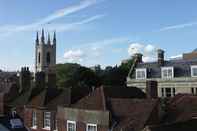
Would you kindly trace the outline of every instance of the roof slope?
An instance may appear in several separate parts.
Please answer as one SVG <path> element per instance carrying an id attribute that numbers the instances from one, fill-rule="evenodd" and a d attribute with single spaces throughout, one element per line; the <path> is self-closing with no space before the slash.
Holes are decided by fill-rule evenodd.
<path id="1" fill-rule="evenodd" d="M 196 131 L 197 129 L 197 120 L 188 120 L 190 121 L 180 122 L 169 124 L 155 126 L 151 126 L 147 128 L 147 131 Z M 145 129 L 144 131 L 146 131 Z"/>
<path id="2" fill-rule="evenodd" d="M 168 111 L 167 109 L 167 115 L 164 120 L 164 121 L 168 123 L 171 122 L 178 122 L 190 120 L 194 118 L 197 118 L 197 96 L 195 96 L 187 94 L 179 94 L 177 95 L 169 101 L 169 103 L 167 107 Z"/>
<path id="3" fill-rule="evenodd" d="M 121 130 L 125 131 L 133 129 L 135 131 L 139 131 L 139 129 L 143 129 L 144 126 L 148 120 L 154 108 L 157 107 L 158 101 L 158 100 L 138 99 L 132 99 L 138 96 L 133 97 L 135 96 L 133 95 L 128 95 L 131 94 L 135 94 L 135 92 L 128 92 L 128 90 L 123 88 L 122 86 L 122 91 L 117 88 L 112 88 L 113 90 L 108 89 L 108 88 L 101 87 L 99 88 L 98 88 L 87 96 L 83 98 L 76 103 L 71 106 L 71 107 L 81 109 L 90 110 L 109 111 L 111 115 L 111 119 L 110 123 L 114 130 Z"/>
<path id="4" fill-rule="evenodd" d="M 191 72 L 190 71 L 191 65 L 197 65 L 197 59 L 193 59 L 187 60 L 182 59 L 180 60 L 173 60 L 165 61 L 163 66 L 166 67 L 174 67 L 174 73 L 175 77 L 189 77 L 191 76 Z M 146 77 L 151 78 L 161 78 L 161 66 L 158 65 L 158 62 L 148 62 L 146 63 L 138 63 L 136 67 L 137 68 L 147 68 L 148 70 L 148 76 Z M 130 78 L 135 78 L 135 71 L 133 71 L 133 72 L 130 76 L 132 77 Z"/>
<path id="5" fill-rule="evenodd" d="M 157 106 L 158 102 L 158 100 L 148 99 L 110 99 L 111 109 L 112 114 L 113 112 L 113 116 L 118 124 L 114 129 L 116 131 L 122 130 L 123 131 L 127 131 L 131 130 L 134 131 L 138 131 L 142 130 L 147 123 L 153 111 Z"/>

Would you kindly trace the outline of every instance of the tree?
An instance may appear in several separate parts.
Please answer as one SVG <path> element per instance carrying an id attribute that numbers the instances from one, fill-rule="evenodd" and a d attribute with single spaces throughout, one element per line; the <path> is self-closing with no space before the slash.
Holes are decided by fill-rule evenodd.
<path id="1" fill-rule="evenodd" d="M 87 86 L 89 87 L 96 86 L 100 85 L 100 81 L 98 76 L 97 76 L 95 72 L 94 72 L 88 68 L 82 66 L 78 64 L 66 63 L 64 64 L 60 64 L 56 65 L 57 77 L 57 85 L 60 87 L 73 87 L 78 86 L 80 87 Z"/>
<path id="2" fill-rule="evenodd" d="M 126 84 L 126 79 L 132 64 L 133 64 L 133 60 L 131 58 L 127 63 L 123 63 L 119 66 L 113 66 L 115 67 L 108 66 L 100 73 L 98 75 L 102 81 L 103 86 L 104 85 L 115 86 L 125 86 Z"/>

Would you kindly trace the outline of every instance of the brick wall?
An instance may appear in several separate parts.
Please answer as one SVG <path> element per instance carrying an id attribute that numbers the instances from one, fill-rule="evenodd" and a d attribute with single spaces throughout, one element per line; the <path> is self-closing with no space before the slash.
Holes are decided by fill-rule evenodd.
<path id="1" fill-rule="evenodd" d="M 58 131 L 67 131 L 67 120 L 58 120 Z M 87 123 L 77 121 L 76 124 L 76 131 L 86 131 L 86 125 Z M 97 125 L 97 131 L 108 131 L 109 129 L 109 127 L 107 126 L 101 125 Z"/>
<path id="2" fill-rule="evenodd" d="M 79 131 L 86 131 L 86 125 L 89 124 L 96 124 L 97 126 L 97 130 L 100 131 L 108 131 L 109 129 L 109 112 L 107 111 L 95 111 L 79 109 L 74 108 L 70 108 L 58 107 L 57 115 L 58 125 L 58 131 L 67 131 L 67 122 L 68 120 L 77 122 L 76 123 L 76 130 Z"/>
<path id="3" fill-rule="evenodd" d="M 44 113 L 46 110 L 37 109 L 33 108 L 26 108 L 24 111 L 24 124 L 30 129 L 32 130 L 30 131 L 47 131 L 46 129 L 42 129 L 44 128 Z M 48 111 L 51 112 L 51 130 L 53 131 L 55 127 L 56 113 L 55 111 Z M 36 112 L 37 122 L 37 127 L 36 129 L 32 129 L 32 114 L 34 110 Z"/>

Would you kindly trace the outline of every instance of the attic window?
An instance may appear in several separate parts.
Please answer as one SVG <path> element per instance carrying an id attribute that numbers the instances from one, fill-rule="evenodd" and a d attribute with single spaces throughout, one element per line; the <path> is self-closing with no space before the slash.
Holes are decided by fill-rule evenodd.
<path id="1" fill-rule="evenodd" d="M 95 124 L 87 124 L 86 131 L 97 131 L 97 125 Z"/>
<path id="2" fill-rule="evenodd" d="M 197 66 L 191 66 L 191 76 L 193 77 L 197 77 Z"/>
<path id="3" fill-rule="evenodd" d="M 147 72 L 146 68 L 141 68 L 143 69 L 136 69 L 136 79 L 146 79 L 147 77 Z"/>
<path id="4" fill-rule="evenodd" d="M 74 121 L 69 121 L 68 119 L 67 124 L 67 131 L 76 131 L 76 122 Z"/>
<path id="5" fill-rule="evenodd" d="M 162 77 L 162 78 L 166 78 L 164 79 L 168 78 L 167 79 L 175 77 L 174 76 L 174 68 L 172 67 L 162 67 L 162 71 L 161 69 L 162 73 L 161 71 Z"/>

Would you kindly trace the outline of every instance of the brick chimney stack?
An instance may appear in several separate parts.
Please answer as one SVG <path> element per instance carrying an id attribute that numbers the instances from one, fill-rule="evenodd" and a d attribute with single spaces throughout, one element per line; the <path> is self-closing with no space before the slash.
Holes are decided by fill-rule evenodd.
<path id="1" fill-rule="evenodd" d="M 165 62 L 164 57 L 164 52 L 165 54 L 164 50 L 160 49 L 157 50 L 158 58 L 158 64 L 159 66 L 163 66 L 164 64 L 164 60 Z"/>
<path id="2" fill-rule="evenodd" d="M 133 58 L 136 59 L 137 59 L 137 63 L 142 63 L 143 61 L 142 60 L 142 56 L 144 56 L 140 53 L 135 53 L 137 54 L 134 54 Z"/>
<path id="3" fill-rule="evenodd" d="M 28 90 L 31 86 L 31 72 L 30 72 L 28 67 L 23 67 L 21 68 L 20 77 L 20 88 L 19 92 L 21 93 L 23 91 Z"/>

